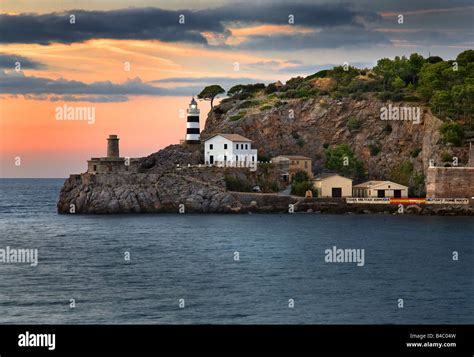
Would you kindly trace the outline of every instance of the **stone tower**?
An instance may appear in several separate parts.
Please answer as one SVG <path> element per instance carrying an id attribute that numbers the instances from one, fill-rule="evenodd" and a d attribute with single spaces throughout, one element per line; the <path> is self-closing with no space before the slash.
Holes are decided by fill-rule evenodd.
<path id="1" fill-rule="evenodd" d="M 117 135 L 113 135 L 111 134 L 107 140 L 108 140 L 107 153 L 107 158 L 119 158 L 119 139 Z"/>
<path id="2" fill-rule="evenodd" d="M 187 110 L 187 126 L 186 139 L 186 143 L 191 144 L 200 144 L 200 128 L 199 117 L 200 111 L 197 107 L 197 103 L 193 97 L 191 101 Z"/>

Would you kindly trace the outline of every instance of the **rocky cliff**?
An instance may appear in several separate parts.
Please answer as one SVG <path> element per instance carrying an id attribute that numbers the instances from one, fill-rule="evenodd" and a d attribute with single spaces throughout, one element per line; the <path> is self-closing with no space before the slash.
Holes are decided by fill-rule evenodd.
<path id="1" fill-rule="evenodd" d="M 172 145 L 147 157 L 141 158 L 135 165 L 131 165 L 128 172 L 123 172 L 95 174 L 87 173 L 72 175 L 66 180 L 61 190 L 57 206 L 59 213 L 98 214 L 131 213 L 179 212 L 180 208 L 186 212 L 217 213 L 234 212 L 239 211 L 246 205 L 227 189 L 226 180 L 233 179 L 246 183 L 248 189 L 256 185 L 266 188 L 261 184 L 269 181 L 275 174 L 271 166 L 264 165 L 256 172 L 252 172 L 246 169 L 208 167 L 200 164 L 202 154 L 200 146 L 190 146 Z"/>
<path id="2" fill-rule="evenodd" d="M 442 121 L 432 114 L 429 108 L 415 102 L 403 102 L 393 103 L 379 100 L 375 95 L 368 95 L 363 99 L 334 99 L 328 96 L 320 96 L 312 98 L 279 100 L 273 96 L 258 95 L 253 99 L 240 100 L 233 98 L 226 99 L 208 115 L 203 137 L 207 137 L 218 132 L 234 132 L 252 139 L 260 155 L 270 157 L 282 154 L 301 154 L 312 158 L 314 171 L 319 172 L 324 170 L 325 149 L 330 146 L 348 143 L 357 158 L 363 162 L 367 177 L 371 179 L 387 179 L 391 171 L 397 164 L 407 161 L 412 162 L 414 171 L 426 174 L 430 158 L 441 167 L 442 163 L 441 156 L 443 152 L 459 157 L 460 162 L 467 161 L 467 149 L 447 147 L 441 143 L 439 131 Z M 421 107 L 421 123 L 416 124 L 411 121 L 385 121 L 380 119 L 381 107 L 394 106 Z"/>
<path id="3" fill-rule="evenodd" d="M 221 102 L 208 116 L 202 135 L 203 139 L 217 132 L 238 133 L 252 139 L 261 156 L 271 157 L 281 154 L 298 154 L 312 157 L 314 172 L 325 171 L 325 150 L 335 145 L 348 144 L 357 158 L 363 162 L 367 178 L 374 179 L 388 179 L 394 166 L 403 162 L 410 162 L 414 173 L 426 173 L 430 158 L 440 164 L 440 155 L 447 152 L 460 158 L 460 162 L 466 160 L 467 150 L 446 146 L 441 143 L 439 131 L 442 122 L 427 107 L 422 107 L 421 123 L 416 124 L 410 121 L 381 121 L 380 109 L 390 103 L 379 101 L 374 94 L 361 99 L 334 99 L 328 96 L 316 96 L 311 98 L 281 100 L 277 97 L 261 93 L 250 99 L 239 100 L 232 97 Z M 288 204 L 298 202 L 299 198 L 288 196 L 284 198 L 276 195 L 262 196 L 252 196 L 250 200 L 244 195 L 229 191 L 229 176 L 235 191 L 248 190 L 255 185 L 260 185 L 266 193 L 281 189 L 276 168 L 271 165 L 260 165 L 256 173 L 241 169 L 206 167 L 202 163 L 203 151 L 202 146 L 172 145 L 135 162 L 128 172 L 116 173 L 70 175 L 61 189 L 58 205 L 58 213 L 85 213 L 104 214 L 113 213 L 178 212 L 182 204 L 186 212 L 287 212 Z M 365 208 L 316 201 L 300 205 L 303 212 L 308 210 L 335 213 L 369 211 Z M 417 104 L 400 102 L 393 105 L 412 107 Z"/>

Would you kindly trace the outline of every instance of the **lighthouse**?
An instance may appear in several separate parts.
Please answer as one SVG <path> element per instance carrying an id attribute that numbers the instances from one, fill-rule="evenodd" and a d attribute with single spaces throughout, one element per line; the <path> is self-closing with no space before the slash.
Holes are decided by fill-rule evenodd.
<path id="1" fill-rule="evenodd" d="M 191 101 L 187 110 L 187 121 L 186 144 L 200 144 L 200 129 L 199 116 L 200 112 L 197 106 L 197 103 L 193 96 Z"/>

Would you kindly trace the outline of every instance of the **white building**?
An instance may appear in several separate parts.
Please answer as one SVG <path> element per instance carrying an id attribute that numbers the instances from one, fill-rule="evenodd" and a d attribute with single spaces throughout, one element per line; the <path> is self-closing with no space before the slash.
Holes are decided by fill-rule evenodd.
<path id="1" fill-rule="evenodd" d="M 256 168 L 257 164 L 257 150 L 250 147 L 253 141 L 238 134 L 232 134 L 220 133 L 212 136 L 205 140 L 204 147 L 205 164 L 209 165 Z"/>
<path id="2" fill-rule="evenodd" d="M 408 187 L 394 182 L 388 181 L 369 181 L 353 186 L 353 197 L 371 197 L 382 198 L 386 197 L 393 198 L 404 198 L 408 197 Z"/>

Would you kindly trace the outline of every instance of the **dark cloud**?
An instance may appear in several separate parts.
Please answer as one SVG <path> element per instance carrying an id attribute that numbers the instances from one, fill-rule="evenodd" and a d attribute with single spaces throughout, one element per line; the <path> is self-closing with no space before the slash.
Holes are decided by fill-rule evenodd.
<path id="1" fill-rule="evenodd" d="M 86 83 L 78 81 L 61 79 L 56 80 L 47 78 L 40 77 L 26 76 L 23 73 L 7 72 L 0 71 L 0 80 L 2 84 L 0 87 L 0 94 L 23 95 L 30 99 L 37 98 L 35 99 L 61 100 L 58 98 L 70 98 L 74 101 L 79 101 L 78 97 L 83 100 L 99 102 L 123 101 L 130 96 L 176 96 L 191 95 L 200 92 L 203 86 L 187 86 L 171 88 L 156 87 L 142 81 L 138 78 L 132 79 L 125 82 L 117 84 L 109 81 Z"/>
<path id="2" fill-rule="evenodd" d="M 187 10 L 179 11 L 173 11 L 154 8 L 125 9 L 106 11 L 96 11 L 74 10 L 62 13 L 9 15 L 5 14 L 0 15 L 0 42 L 9 43 L 36 43 L 45 45 L 53 42 L 66 43 L 80 42 L 96 38 L 151 40 L 155 39 L 169 42 L 182 41 L 201 43 L 206 43 L 205 38 L 199 33 L 203 31 L 224 32 L 224 27 L 217 21 L 204 13 L 199 15 Z M 179 15 L 185 15 L 185 24 L 179 24 Z M 75 15 L 75 24 L 70 24 L 70 15 Z"/>
<path id="3" fill-rule="evenodd" d="M 63 96 L 48 96 L 48 100 L 52 101 L 79 102 L 91 102 L 98 103 L 119 102 L 124 102 L 128 101 L 129 97 L 122 95 L 112 95 L 90 96 L 65 95 Z"/>
<path id="4" fill-rule="evenodd" d="M 94 11 L 76 10 L 60 13 L 38 14 L 0 15 L 0 43 L 36 43 L 46 45 L 54 42 L 65 43 L 80 42 L 97 38 L 153 40 L 153 39 L 170 42 L 179 41 L 208 44 L 200 32 L 211 32 L 228 35 L 229 31 L 225 26 L 230 22 L 236 26 L 255 23 L 266 24 L 288 24 L 288 16 L 293 15 L 295 25 L 323 28 L 341 26 L 349 26 L 362 27 L 362 21 L 376 21 L 380 16 L 372 12 L 351 9 L 345 5 L 314 4 L 308 3 L 264 3 L 260 4 L 236 4 L 196 11 L 184 10 L 165 10 L 157 8 L 134 8 L 105 11 Z M 185 24 L 179 24 L 179 15 L 185 15 Z M 75 15 L 75 24 L 70 24 L 70 15 Z"/>
<path id="5" fill-rule="evenodd" d="M 189 84 L 189 83 L 202 85 L 202 87 L 210 85 L 217 84 L 221 86 L 226 89 L 229 89 L 233 86 L 239 84 L 269 83 L 273 81 L 243 77 L 236 78 L 224 77 L 208 77 L 188 78 L 184 77 L 182 78 L 176 77 L 172 77 L 153 81 L 150 83 L 162 83 Z"/>
<path id="6" fill-rule="evenodd" d="M 322 70 L 326 70 L 334 68 L 334 67 L 343 65 L 342 61 L 341 63 L 332 63 L 316 65 L 302 65 L 291 67 L 281 68 L 280 72 L 284 74 L 295 74 L 310 75 L 318 72 Z M 356 62 L 352 63 L 348 62 L 349 65 L 358 68 L 370 68 L 374 66 L 374 63 L 364 62 Z"/>
<path id="7" fill-rule="evenodd" d="M 381 18 L 377 13 L 364 10 L 356 10 L 345 4 L 318 4 L 310 1 L 308 2 L 293 2 L 244 4 L 240 3 L 211 10 L 213 14 L 224 22 L 230 22 L 234 21 L 246 23 L 254 23 L 277 24 L 285 25 L 289 23 L 289 16 L 292 15 L 294 19 L 294 25 L 310 27 L 331 27 L 349 25 L 360 26 L 361 20 L 374 21 Z"/>
<path id="8" fill-rule="evenodd" d="M 259 80 L 256 80 L 251 78 L 241 77 L 237 78 L 223 77 L 219 77 L 172 77 L 151 81 L 153 83 L 196 83 L 211 82 L 232 81 L 251 82 L 255 82 Z"/>
<path id="9" fill-rule="evenodd" d="M 367 30 L 361 28 L 339 27 L 332 29 L 324 29 L 318 32 L 300 34 L 296 36 L 290 34 L 262 35 L 253 36 L 243 43 L 239 44 L 239 48 L 249 50 L 272 50 L 277 49 L 281 51 L 292 51 L 300 49 L 327 48 L 332 48 L 370 46 L 389 43 L 389 38 L 385 33 Z"/>
<path id="10" fill-rule="evenodd" d="M 0 53 L 0 69 L 9 69 L 11 70 L 16 68 L 16 62 L 19 62 L 21 66 L 21 69 L 43 69 L 47 67 L 43 63 L 33 60 L 27 58 L 19 55 L 12 54 L 8 54 Z"/>

